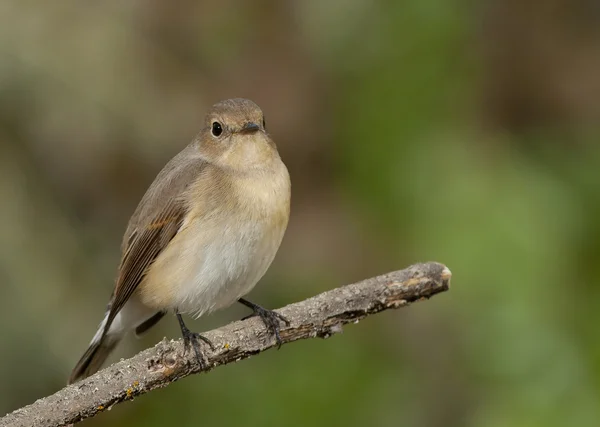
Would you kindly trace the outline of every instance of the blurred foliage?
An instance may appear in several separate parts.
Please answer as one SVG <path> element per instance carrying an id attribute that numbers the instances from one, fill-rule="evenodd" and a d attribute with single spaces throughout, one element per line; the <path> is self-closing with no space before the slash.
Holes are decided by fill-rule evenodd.
<path id="1" fill-rule="evenodd" d="M 90 426 L 228 425 L 529 426 L 600 425 L 600 290 L 597 271 L 600 253 L 600 7 L 590 0 L 448 2 L 437 0 L 394 2 L 359 0 L 254 1 L 92 2 L 38 1 L 0 3 L 0 251 L 0 277 L 4 287 L 0 303 L 0 412 L 10 411 L 61 388 L 100 320 L 114 280 L 121 234 L 135 205 L 161 166 L 193 138 L 209 105 L 221 99 L 237 96 L 253 98 L 265 111 L 268 126 L 291 172 L 294 192 L 291 225 L 273 266 L 251 298 L 272 308 L 310 296 L 326 289 L 425 260 L 444 262 L 454 273 L 452 292 L 406 310 L 377 316 L 329 340 L 302 342 L 159 390 L 87 422 Z M 128 339 L 115 357 L 126 357 L 166 336 L 179 337 L 176 324 L 169 318 L 142 340 Z M 195 330 L 206 330 L 247 314 L 240 306 L 194 322 Z"/>

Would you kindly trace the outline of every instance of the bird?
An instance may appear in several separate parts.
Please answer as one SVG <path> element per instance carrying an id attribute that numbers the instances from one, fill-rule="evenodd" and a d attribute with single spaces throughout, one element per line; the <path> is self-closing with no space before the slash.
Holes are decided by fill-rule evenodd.
<path id="1" fill-rule="evenodd" d="M 291 185 L 289 173 L 267 131 L 263 112 L 257 104 L 248 99 L 236 98 L 215 103 L 205 116 L 203 127 L 191 143 L 165 165 L 145 193 L 129 221 L 121 245 L 121 258 L 115 283 L 104 317 L 87 349 L 72 371 L 67 383 L 72 384 L 97 372 L 120 341 L 131 330 L 139 336 L 155 325 L 168 313 L 174 313 L 178 320 L 184 342 L 184 352 L 193 347 L 198 363 L 204 368 L 205 362 L 200 346 L 201 341 L 214 349 L 213 343 L 205 337 L 188 329 L 181 314 L 200 317 L 238 302 L 253 310 L 251 316 L 259 316 L 280 346 L 280 324 L 289 325 L 289 319 L 244 298 L 264 275 L 275 257 L 287 228 L 290 211 Z"/>

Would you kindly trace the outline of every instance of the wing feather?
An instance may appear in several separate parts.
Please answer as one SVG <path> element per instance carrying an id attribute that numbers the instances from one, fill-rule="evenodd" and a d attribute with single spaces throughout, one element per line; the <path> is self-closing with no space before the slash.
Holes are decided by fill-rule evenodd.
<path id="1" fill-rule="evenodd" d="M 166 212 L 140 232 L 136 231 L 133 236 L 131 244 L 122 260 L 119 270 L 120 272 L 111 303 L 108 322 L 112 322 L 116 314 L 120 311 L 142 280 L 145 273 L 150 265 L 176 234 L 182 223 L 185 215 L 185 208 L 180 204 L 173 206 L 168 206 Z"/>
<path id="2" fill-rule="evenodd" d="M 124 237 L 122 248 L 122 257 L 115 287 L 108 308 L 109 314 L 103 334 L 106 334 L 114 318 L 123 307 L 139 285 L 148 269 L 161 252 L 175 236 L 181 227 L 188 209 L 183 196 L 187 189 L 202 172 L 206 169 L 207 163 L 196 155 L 197 150 L 192 144 L 169 162 L 159 174 L 142 199 L 131 219 Z"/>

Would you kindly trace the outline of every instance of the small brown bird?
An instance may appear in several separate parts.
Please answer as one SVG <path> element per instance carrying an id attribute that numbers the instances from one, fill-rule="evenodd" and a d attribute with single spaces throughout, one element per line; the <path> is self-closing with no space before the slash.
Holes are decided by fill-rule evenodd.
<path id="1" fill-rule="evenodd" d="M 230 99 L 215 104 L 206 117 L 203 129 L 195 139 L 163 168 L 145 194 L 129 222 L 122 244 L 122 256 L 115 286 L 105 316 L 87 350 L 75 367 L 69 379 L 69 384 L 95 373 L 125 334 L 131 330 L 141 334 L 153 326 L 168 312 L 174 312 L 178 318 L 186 348 L 193 347 L 200 364 L 204 364 L 198 340 L 202 340 L 212 347 L 210 341 L 186 327 L 180 314 L 188 313 L 197 317 L 228 306 L 238 301 L 250 308 L 260 317 L 279 343 L 280 321 L 287 322 L 281 315 L 243 299 L 263 276 L 273 260 L 282 240 L 289 219 L 291 186 L 288 172 L 273 141 L 266 132 L 263 112 L 254 102 L 244 99 Z"/>

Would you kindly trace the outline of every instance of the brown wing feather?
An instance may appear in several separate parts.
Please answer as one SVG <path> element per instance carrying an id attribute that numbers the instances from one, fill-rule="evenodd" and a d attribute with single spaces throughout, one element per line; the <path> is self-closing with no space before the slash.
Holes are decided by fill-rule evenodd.
<path id="1" fill-rule="evenodd" d="M 145 272 L 157 256 L 176 234 L 182 223 L 185 213 L 184 207 L 180 204 L 170 203 L 162 214 L 140 231 L 135 231 L 131 243 L 124 256 L 119 269 L 120 273 L 111 303 L 108 324 L 112 321 L 133 293 L 142 279 Z"/>
<path id="2" fill-rule="evenodd" d="M 131 219 L 123 241 L 122 249 L 123 253 L 117 280 L 108 309 L 109 314 L 104 331 L 105 335 L 117 313 L 121 310 L 142 280 L 148 268 L 160 253 L 174 237 L 180 228 L 187 211 L 187 207 L 182 197 L 188 186 L 200 175 L 208 164 L 196 155 L 198 149 L 191 143 L 187 148 L 169 162 L 159 174 L 142 199 Z"/>

